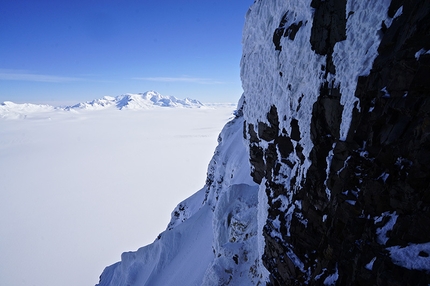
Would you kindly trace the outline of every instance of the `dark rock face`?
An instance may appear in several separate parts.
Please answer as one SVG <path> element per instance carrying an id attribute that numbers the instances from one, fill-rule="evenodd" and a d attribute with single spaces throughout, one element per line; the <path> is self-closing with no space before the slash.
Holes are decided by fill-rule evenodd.
<path id="1" fill-rule="evenodd" d="M 247 124 L 245 130 L 248 134 L 253 177 L 256 183 L 265 183 L 269 207 L 267 221 L 263 231 L 266 244 L 263 257 L 264 266 L 270 271 L 270 285 L 321 285 L 330 276 L 335 277 L 335 285 L 430 285 L 430 272 L 410 269 L 394 264 L 387 249 L 392 246 L 405 247 L 409 245 L 430 242 L 430 54 L 417 54 L 421 49 L 430 50 L 430 1 L 392 0 L 387 16 L 392 17 L 402 5 L 402 14 L 389 25 L 382 22 L 380 31 L 382 39 L 370 75 L 358 78 L 355 95 L 359 100 L 353 111 L 351 126 L 346 140 L 340 140 L 339 133 L 343 109 L 340 89 L 328 80 L 321 86 L 319 96 L 313 107 L 310 130 L 313 147 L 307 159 L 303 155 L 299 141 L 301 136 L 296 119 L 291 120 L 291 133 L 281 130 L 279 121 L 284 115 L 278 112 L 276 105 L 272 106 L 267 114 L 267 122 L 260 122 L 256 125 Z M 312 48 L 316 54 L 327 56 L 325 78 L 337 72 L 331 56 L 335 44 L 346 39 L 346 0 L 313 0 L 311 5 L 315 10 L 310 41 Z M 275 178 L 286 175 L 281 172 L 283 166 L 292 167 L 295 163 L 288 160 L 291 153 L 297 154 L 303 162 L 308 159 L 312 162 L 297 190 L 296 174 L 288 174 L 291 178 L 289 186 L 280 182 Z M 289 37 L 292 41 L 303 22 L 284 27 L 289 14 L 287 10 L 273 36 L 274 49 L 282 52 L 281 37 Z M 380 231 L 391 222 L 396 216 L 392 229 L 386 233 L 386 239 L 381 241 Z M 293 203 L 287 207 L 283 207 L 281 197 L 288 197 Z M 421 251 L 418 256 L 429 257 L 429 253 Z M 266 148 L 261 147 L 262 140 L 266 142 Z"/>
<path id="2" fill-rule="evenodd" d="M 346 39 L 346 23 L 347 19 L 345 14 L 346 6 L 346 0 L 331 0 L 327 1 L 323 0 L 313 0 L 311 5 L 315 10 L 310 41 L 313 49 L 317 54 L 323 55 L 327 55 L 326 71 L 335 74 L 335 69 L 332 60 L 332 56 L 334 45 L 338 42 Z"/>
<path id="3" fill-rule="evenodd" d="M 288 18 L 292 16 L 290 12 L 291 11 L 287 11 L 282 18 L 278 28 L 275 31 L 273 35 L 273 42 L 275 46 L 275 50 L 282 51 L 282 47 L 280 43 L 281 38 L 283 37 L 287 37 L 291 40 L 293 41 L 298 31 L 303 24 L 302 20 L 297 22 L 298 23 L 293 23 L 286 27 L 285 26 L 288 20 Z"/>

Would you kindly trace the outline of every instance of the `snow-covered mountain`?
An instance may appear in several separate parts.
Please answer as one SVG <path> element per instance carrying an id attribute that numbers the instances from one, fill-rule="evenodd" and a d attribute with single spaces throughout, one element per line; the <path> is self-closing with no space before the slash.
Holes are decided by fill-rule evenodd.
<path id="1" fill-rule="evenodd" d="M 56 108 L 52 106 L 48 105 L 33 104 L 29 103 L 19 104 L 9 101 L 6 101 L 0 104 L 0 118 L 17 119 L 22 118 L 26 118 L 27 115 L 36 113 L 40 114 L 54 111 Z"/>
<path id="2" fill-rule="evenodd" d="M 371 1 L 347 0 L 302 0 L 280 1 L 256 0 L 247 13 L 243 36 L 243 55 L 241 65 L 241 76 L 244 90 L 235 119 L 226 125 L 219 138 L 219 143 L 208 169 L 206 185 L 193 196 L 178 205 L 167 228 L 153 243 L 134 252 L 123 253 L 120 262 L 106 268 L 100 278 L 99 286 L 141 285 L 430 285 L 430 80 L 430 1 L 381 0 Z"/>
<path id="3" fill-rule="evenodd" d="M 0 106 L 0 118 L 27 118 L 35 114 L 57 111 L 100 110 L 111 108 L 122 110 L 140 110 L 161 107 L 188 108 L 199 108 L 205 105 L 198 100 L 189 98 L 179 99 L 173 96 L 165 96 L 153 91 L 147 91 L 149 92 L 134 94 L 126 94 L 114 97 L 108 96 L 103 97 L 103 98 L 76 104 L 72 106 L 60 107 L 56 107 L 48 105 L 43 105 L 27 103 L 21 104 L 14 103 L 10 101 L 3 102 Z"/>
<path id="4" fill-rule="evenodd" d="M 94 110 L 103 109 L 111 107 L 114 107 L 121 110 L 124 109 L 132 109 L 134 110 L 151 108 L 156 107 L 184 107 L 189 108 L 202 107 L 203 105 L 200 101 L 193 99 L 186 98 L 184 99 L 179 99 L 173 96 L 164 96 L 154 91 L 147 91 L 149 92 L 134 94 L 126 94 L 115 97 L 107 96 L 101 99 L 98 99 L 66 107 L 67 110 L 80 109 L 85 109 Z"/>

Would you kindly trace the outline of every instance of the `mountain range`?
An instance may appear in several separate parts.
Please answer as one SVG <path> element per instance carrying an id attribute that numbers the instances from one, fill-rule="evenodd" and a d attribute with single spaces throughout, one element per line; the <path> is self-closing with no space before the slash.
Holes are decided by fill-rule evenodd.
<path id="1" fill-rule="evenodd" d="M 199 108 L 205 105 L 198 100 L 189 98 L 179 99 L 173 96 L 165 96 L 155 91 L 148 91 L 144 93 L 130 94 L 119 95 L 115 97 L 107 96 L 103 97 L 103 98 L 76 104 L 71 106 L 55 107 L 50 105 L 26 103 L 20 104 L 14 103 L 10 101 L 6 101 L 0 104 L 0 118 L 26 118 L 26 116 L 36 113 L 40 113 L 56 111 L 68 111 L 91 110 L 116 109 L 121 110 L 140 110 L 161 107 L 184 108 Z"/>

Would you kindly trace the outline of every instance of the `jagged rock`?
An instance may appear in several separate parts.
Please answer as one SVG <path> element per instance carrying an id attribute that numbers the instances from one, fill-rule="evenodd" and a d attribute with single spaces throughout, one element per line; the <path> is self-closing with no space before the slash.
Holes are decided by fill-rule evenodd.
<path id="1" fill-rule="evenodd" d="M 276 3 L 281 19 L 272 39 L 276 52 L 272 54 L 262 49 L 260 54 L 270 58 L 267 62 L 277 62 L 277 67 L 261 63 L 260 81 L 270 81 L 269 70 L 276 73 L 279 66 L 298 65 L 295 58 L 288 57 L 284 37 L 287 30 L 294 31 L 292 41 L 305 32 L 311 48 L 316 54 L 325 56 L 317 97 L 306 94 L 294 94 L 290 84 L 282 80 L 274 80 L 282 87 L 264 100 L 267 109 L 265 116 L 269 122 L 247 116 L 254 93 L 252 83 L 244 87 L 248 102 L 244 112 L 249 127 L 247 137 L 250 143 L 252 172 L 255 182 L 265 185 L 268 207 L 266 224 L 263 229 L 266 244 L 263 261 L 269 272 L 270 285 L 326 284 L 349 285 L 428 285 L 430 281 L 429 270 L 400 267 L 390 256 L 389 247 L 428 243 L 430 239 L 430 189 L 430 56 L 426 52 L 430 47 L 430 4 L 426 1 L 407 1 L 395 0 L 383 7 L 376 5 L 367 9 L 380 9 L 380 27 L 374 27 L 375 34 L 379 35 L 377 51 L 367 74 L 357 77 L 355 90 L 346 90 L 338 67 L 339 59 L 335 55 L 344 40 L 358 35 L 349 34 L 348 21 L 363 14 L 362 7 L 349 3 L 355 1 L 313 1 L 309 4 L 315 9 L 311 28 L 302 25 L 303 20 L 293 12 L 292 5 Z M 303 107 L 302 102 L 295 108 L 285 108 L 283 102 L 299 98 L 312 103 L 311 121 L 307 128 L 299 123 L 304 117 L 293 117 Z M 346 91 L 355 92 L 346 111 Z M 350 115 L 350 129 L 345 132 L 343 123 Z M 287 76 L 286 70 L 280 70 L 281 79 Z M 277 118 L 283 118 L 286 124 L 277 123 Z M 306 174 L 299 174 L 304 165 Z M 303 135 L 309 134 L 310 144 Z M 249 54 L 243 61 L 248 65 Z M 274 143 L 262 144 L 263 140 Z M 257 1 L 256 6 L 265 6 Z M 244 71 L 243 78 L 250 74 Z M 345 61 L 356 61 L 353 57 Z M 418 256 L 426 257 L 426 252 Z M 300 155 L 301 159 L 293 162 Z"/>

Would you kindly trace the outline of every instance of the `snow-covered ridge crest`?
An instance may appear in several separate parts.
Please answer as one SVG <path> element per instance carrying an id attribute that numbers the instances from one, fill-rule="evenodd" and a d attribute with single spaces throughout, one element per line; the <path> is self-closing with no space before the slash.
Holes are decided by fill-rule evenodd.
<path id="1" fill-rule="evenodd" d="M 61 111 L 97 110 L 111 109 L 126 110 L 142 110 L 162 107 L 181 108 L 200 108 L 206 106 L 198 100 L 189 98 L 179 99 L 173 96 L 166 96 L 154 91 L 148 91 L 144 93 L 128 93 L 114 97 L 110 96 L 105 96 L 102 98 L 75 104 L 75 105 L 63 107 L 56 107 L 49 105 L 26 103 L 20 104 L 9 101 L 6 101 L 0 104 L 0 118 L 13 119 L 23 119 L 37 117 L 48 112 Z"/>

